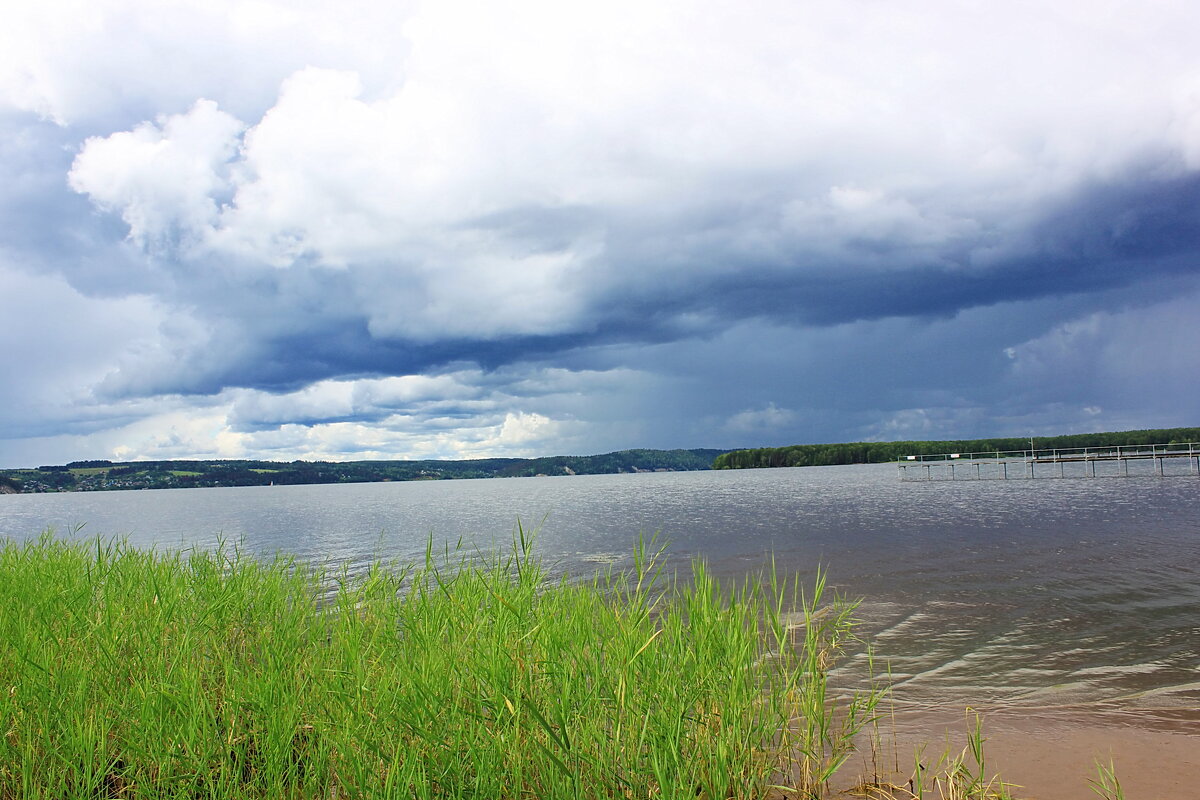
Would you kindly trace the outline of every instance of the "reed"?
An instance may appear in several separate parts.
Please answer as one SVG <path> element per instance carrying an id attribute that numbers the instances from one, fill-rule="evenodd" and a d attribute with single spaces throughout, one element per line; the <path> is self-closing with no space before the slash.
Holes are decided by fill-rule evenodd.
<path id="1" fill-rule="evenodd" d="M 923 745 L 915 749 L 913 770 L 905 785 L 898 785 L 880 778 L 878 774 L 852 787 L 847 793 L 869 800 L 1015 800 L 1014 785 L 1005 782 L 996 774 L 988 774 L 982 716 L 968 708 L 967 744 L 957 753 L 948 745 L 935 760 L 927 757 L 927 747 Z M 874 751 L 882 746 L 882 738 L 877 734 L 872 736 L 870 745 Z"/>
<path id="2" fill-rule="evenodd" d="M 606 572 L 583 581 L 549 578 L 520 530 L 510 551 L 485 554 L 428 550 L 422 564 L 374 564 L 362 574 L 311 567 L 284 556 L 260 560 L 225 544 L 211 552 L 144 552 L 119 541 L 65 541 L 48 534 L 27 543 L 0 543 L 0 798 L 697 798 L 751 798 L 782 791 L 790 796 L 817 797 L 849 755 L 852 737 L 873 720 L 881 690 L 843 696 L 829 686 L 828 674 L 853 632 L 853 604 L 829 596 L 822 576 L 811 589 L 781 579 L 774 571 L 734 584 L 719 583 L 699 561 L 686 582 L 666 575 L 652 543 L 638 543 L 632 570 Z"/>
<path id="3" fill-rule="evenodd" d="M 1107 765 L 1097 760 L 1096 765 L 1097 777 L 1089 782 L 1094 793 L 1104 800 L 1124 800 L 1125 796 L 1120 782 L 1116 774 L 1116 769 L 1111 757 Z"/>

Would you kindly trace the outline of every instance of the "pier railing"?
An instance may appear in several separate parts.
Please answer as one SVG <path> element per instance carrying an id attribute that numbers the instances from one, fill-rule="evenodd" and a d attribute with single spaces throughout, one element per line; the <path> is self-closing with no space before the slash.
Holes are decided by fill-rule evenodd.
<path id="1" fill-rule="evenodd" d="M 1200 442 L 1063 448 L 901 455 L 896 462 L 901 480 L 909 480 L 1060 477 L 1097 477 L 1097 464 L 1115 465 L 1116 473 L 1110 470 L 1108 474 L 1130 475 L 1130 462 L 1150 462 L 1154 475 L 1183 474 L 1200 474 Z M 1183 459 L 1188 468 L 1185 473 L 1169 473 L 1165 465 L 1168 459 L 1177 464 Z M 1039 474 L 1038 465 L 1058 465 L 1057 475 L 1043 466 Z M 1067 465 L 1076 465 L 1071 475 L 1067 475 Z M 1024 468 L 1018 471 L 1009 468 L 1019 465 Z M 975 467 L 973 471 L 961 467 Z"/>

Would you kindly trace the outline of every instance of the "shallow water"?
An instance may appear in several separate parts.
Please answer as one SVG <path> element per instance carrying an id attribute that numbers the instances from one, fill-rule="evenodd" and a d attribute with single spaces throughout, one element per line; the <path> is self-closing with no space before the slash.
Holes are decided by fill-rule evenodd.
<path id="1" fill-rule="evenodd" d="M 919 704 L 951 701 L 1005 707 L 1071 708 L 1114 707 L 1167 716 L 1200 710 L 1200 479 L 1194 477 L 1065 479 L 900 483 L 894 465 L 487 480 L 0 496 L 0 534 L 23 540 L 51 526 L 64 536 L 125 535 L 135 546 L 212 547 L 220 537 L 256 554 L 284 550 L 311 561 L 362 565 L 376 559 L 422 559 L 427 545 L 486 550 L 510 543 L 517 523 L 537 529 L 536 550 L 554 570 L 586 575 L 608 564 L 626 566 L 637 536 L 659 533 L 672 568 L 685 570 L 692 557 L 703 557 L 721 575 L 736 576 L 762 569 L 772 553 L 780 570 L 809 577 L 822 564 L 840 590 L 866 599 L 860 611 L 880 659 L 889 663 L 899 703 Z M 862 663 L 850 663 L 843 677 L 861 674 Z"/>

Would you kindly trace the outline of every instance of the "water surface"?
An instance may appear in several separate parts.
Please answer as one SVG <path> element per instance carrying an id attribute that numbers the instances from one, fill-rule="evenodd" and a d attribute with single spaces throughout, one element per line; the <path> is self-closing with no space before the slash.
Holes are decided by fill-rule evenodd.
<path id="1" fill-rule="evenodd" d="M 554 570 L 586 575 L 603 565 L 625 566 L 638 535 L 660 534 L 672 566 L 684 570 L 691 559 L 703 556 L 719 574 L 732 577 L 762 569 L 772 555 L 780 569 L 809 577 L 822 564 L 840 590 L 865 599 L 861 612 L 879 655 L 888 662 L 902 703 L 960 702 L 984 705 L 1122 709 L 1164 717 L 1193 715 L 1200 706 L 1200 479 L 1193 477 L 1013 481 L 899 482 L 893 465 L 483 480 L 0 496 L 0 535 L 23 540 L 51 526 L 64 536 L 123 535 L 139 547 L 212 547 L 220 537 L 258 554 L 286 551 L 311 561 L 362 565 L 376 558 L 419 560 L 429 544 L 487 550 L 510 542 L 517 523 L 539 529 L 536 550 Z"/>

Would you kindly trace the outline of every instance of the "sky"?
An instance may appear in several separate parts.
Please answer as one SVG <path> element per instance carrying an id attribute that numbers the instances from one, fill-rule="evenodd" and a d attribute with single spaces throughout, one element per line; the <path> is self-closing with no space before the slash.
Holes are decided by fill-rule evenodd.
<path id="1" fill-rule="evenodd" d="M 602 453 L 632 447 L 746 447 L 818 442 L 1023 436 L 1200 424 L 1200 8 L 1193 2 L 861 0 L 399 2 L 395 0 L 41 0 L 0 10 L 0 468 L 93 459 L 245 458 L 277 460 L 419 459 Z"/>

